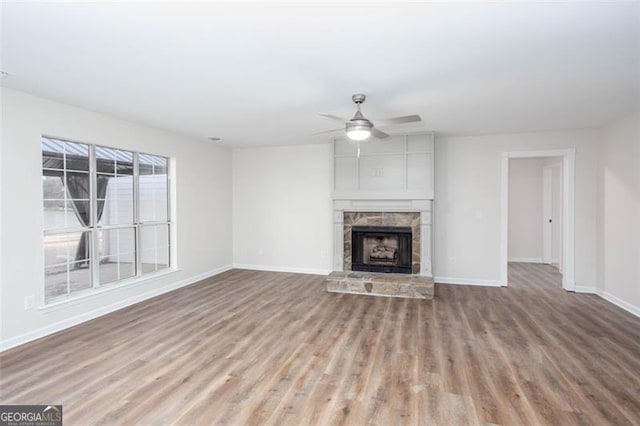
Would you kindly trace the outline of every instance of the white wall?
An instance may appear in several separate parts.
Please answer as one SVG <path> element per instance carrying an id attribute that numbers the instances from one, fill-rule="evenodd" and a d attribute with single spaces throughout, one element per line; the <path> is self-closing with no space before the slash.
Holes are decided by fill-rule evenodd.
<path id="1" fill-rule="evenodd" d="M 233 151 L 234 264 L 238 267 L 271 270 L 280 270 L 319 273 L 328 273 L 331 269 L 333 228 L 331 195 L 332 187 L 332 144 L 278 147 L 237 149 Z"/>
<path id="2" fill-rule="evenodd" d="M 1 158 L 2 200 L 1 226 L 2 232 L 2 288 L 0 338 L 6 347 L 87 318 L 110 307 L 119 306 L 158 291 L 167 286 L 179 285 L 229 266 L 232 262 L 231 199 L 231 155 L 228 149 L 195 141 L 183 136 L 145 127 L 8 89 L 2 89 L 2 154 Z M 24 309 L 24 297 L 37 295 L 43 290 L 43 227 L 40 136 L 46 134 L 78 141 L 147 152 L 175 158 L 175 184 L 177 196 L 177 255 L 179 271 L 159 279 L 149 280 L 137 285 L 123 287 L 88 298 L 58 306 L 54 309 Z"/>
<path id="3" fill-rule="evenodd" d="M 527 158 L 525 159 L 511 159 L 509 167 L 509 194 L 508 253 L 509 261 L 524 261 L 541 263 L 543 256 L 543 188 L 542 169 L 546 161 L 541 158 Z"/>
<path id="4" fill-rule="evenodd" d="M 596 221 L 595 217 L 596 191 L 596 155 L 598 132 L 594 130 L 577 130 L 497 135 L 455 137 L 436 137 L 435 158 L 434 269 L 436 278 L 463 278 L 468 282 L 500 284 L 500 217 L 501 153 L 510 151 L 576 148 L 575 223 L 575 273 L 576 285 L 594 287 L 596 280 L 595 262 L 596 258 Z"/>
<path id="5" fill-rule="evenodd" d="M 599 133 L 594 130 L 579 130 L 503 135 L 456 137 L 436 137 L 435 155 L 434 274 L 437 278 L 481 284 L 498 284 L 500 280 L 500 205 L 501 155 L 502 151 L 521 150 L 576 148 L 576 281 L 578 285 L 594 287 L 596 282 L 595 259 L 596 147 Z M 332 154 L 330 145 L 304 145 L 289 147 L 237 149 L 233 153 L 234 264 L 265 269 L 324 272 L 331 269 L 330 257 L 332 246 L 331 214 Z M 310 230 L 306 229 L 307 214 L 315 210 L 315 222 Z"/>
<path id="6" fill-rule="evenodd" d="M 598 289 L 607 298 L 640 315 L 640 129 L 640 114 L 633 114 L 602 129 L 599 147 L 598 171 L 599 175 L 598 207 Z"/>

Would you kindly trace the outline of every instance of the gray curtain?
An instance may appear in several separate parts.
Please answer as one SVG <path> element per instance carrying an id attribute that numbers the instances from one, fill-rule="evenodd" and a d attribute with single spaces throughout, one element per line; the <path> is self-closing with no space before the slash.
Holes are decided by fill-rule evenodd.
<path id="1" fill-rule="evenodd" d="M 76 217 L 83 226 L 89 226 L 90 222 L 90 196 L 89 175 L 85 173 L 67 173 L 65 185 L 67 189 Z M 97 220 L 100 220 L 104 210 L 104 200 L 110 177 L 102 175 L 97 175 L 96 195 L 97 201 Z M 84 262 L 76 263 L 74 267 L 84 266 L 88 266 L 89 252 L 90 247 L 88 239 L 89 233 L 85 231 L 82 234 L 75 256 L 75 261 L 84 260 Z"/>

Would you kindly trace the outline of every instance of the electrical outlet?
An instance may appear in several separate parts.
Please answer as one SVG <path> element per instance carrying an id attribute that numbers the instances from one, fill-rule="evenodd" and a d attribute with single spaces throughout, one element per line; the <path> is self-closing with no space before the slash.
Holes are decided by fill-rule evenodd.
<path id="1" fill-rule="evenodd" d="M 372 173 L 373 177 L 380 178 L 384 177 L 384 169 L 382 168 L 374 168 Z"/>
<path id="2" fill-rule="evenodd" d="M 325 251 L 321 251 L 320 254 L 321 259 L 326 259 L 327 257 L 327 252 Z"/>
<path id="3" fill-rule="evenodd" d="M 454 257 L 450 257 L 449 262 L 452 266 L 453 265 L 456 263 L 456 258 Z"/>
<path id="4" fill-rule="evenodd" d="M 35 300 L 34 296 L 28 296 L 24 298 L 24 309 L 26 310 L 33 309 L 35 305 Z"/>
<path id="5" fill-rule="evenodd" d="M 258 254 L 259 256 L 263 256 L 263 248 L 259 248 L 258 250 Z"/>

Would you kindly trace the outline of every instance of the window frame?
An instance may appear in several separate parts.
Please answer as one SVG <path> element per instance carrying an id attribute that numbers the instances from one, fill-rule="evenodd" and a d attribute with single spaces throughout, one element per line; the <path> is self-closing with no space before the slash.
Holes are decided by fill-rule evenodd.
<path id="1" fill-rule="evenodd" d="M 38 305 L 40 309 L 50 308 L 76 300 L 95 296 L 104 292 L 142 282 L 177 271 L 174 243 L 176 239 L 174 234 L 176 230 L 173 211 L 174 201 L 173 177 L 174 161 L 171 157 L 123 148 L 110 147 L 105 145 L 78 141 L 42 133 L 40 151 L 41 159 L 45 151 L 42 146 L 43 139 L 49 139 L 64 143 L 82 144 L 88 147 L 89 168 L 87 172 L 89 176 L 89 224 L 85 227 L 47 229 L 45 218 L 45 196 L 42 184 L 41 206 L 43 217 L 42 230 L 43 252 L 46 256 L 45 240 L 47 236 L 86 232 L 89 246 L 89 287 L 75 292 L 71 292 L 69 278 L 69 265 L 76 261 L 66 261 L 67 275 L 67 290 L 65 294 L 47 298 L 46 276 L 47 266 L 43 259 L 42 269 L 43 279 Z M 103 148 L 131 152 L 133 161 L 132 190 L 132 223 L 100 225 L 97 216 L 98 205 L 97 192 L 98 166 L 96 152 L 96 148 Z M 143 222 L 140 217 L 140 186 L 139 155 L 164 158 L 166 166 L 166 220 Z M 100 279 L 100 250 L 99 243 L 101 235 L 107 235 L 102 231 L 117 230 L 120 229 L 134 229 L 133 248 L 135 275 L 126 278 L 102 283 Z M 141 234 L 145 225 L 167 225 L 167 267 L 144 273 L 142 266 Z M 65 209 L 68 196 L 66 181 L 63 176 L 63 184 L 65 195 Z M 41 177 L 45 176 L 45 170 L 60 170 L 46 167 L 41 163 Z M 62 172 L 66 177 L 67 168 L 65 160 Z M 64 154 L 66 159 L 66 147 Z"/>

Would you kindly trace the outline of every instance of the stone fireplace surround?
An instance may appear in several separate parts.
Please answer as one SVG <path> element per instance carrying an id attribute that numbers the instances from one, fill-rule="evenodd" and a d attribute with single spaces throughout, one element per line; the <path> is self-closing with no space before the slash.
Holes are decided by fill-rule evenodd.
<path id="1" fill-rule="evenodd" d="M 334 240 L 333 267 L 334 271 L 351 271 L 351 226 L 411 226 L 413 233 L 413 271 L 416 275 L 432 277 L 431 258 L 431 248 L 432 234 L 431 229 L 432 207 L 432 201 L 420 199 L 414 200 L 400 200 L 396 199 L 382 200 L 357 200 L 335 199 L 334 204 Z"/>
<path id="2" fill-rule="evenodd" d="M 431 211 L 432 201 L 421 199 L 416 200 L 398 199 L 374 200 L 362 200 L 334 199 L 334 270 L 327 278 L 327 291 L 331 292 L 420 299 L 432 299 L 434 295 L 434 286 L 431 267 Z M 351 271 L 351 227 L 360 226 L 408 226 L 412 228 L 412 266 L 413 274 L 395 273 L 375 273 Z"/>
<path id="3" fill-rule="evenodd" d="M 353 270 L 351 263 L 352 261 L 352 229 L 354 226 L 375 227 L 410 227 L 412 235 L 411 273 L 416 274 L 420 274 L 420 214 L 417 212 L 354 212 L 348 211 L 344 213 L 344 250 L 343 259 L 344 271 Z"/>

